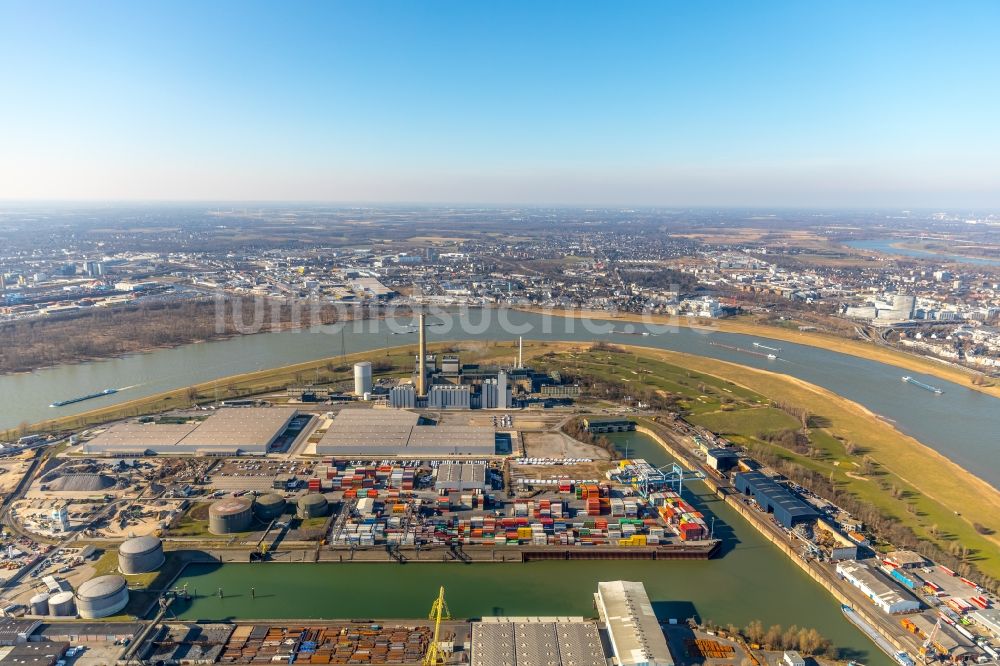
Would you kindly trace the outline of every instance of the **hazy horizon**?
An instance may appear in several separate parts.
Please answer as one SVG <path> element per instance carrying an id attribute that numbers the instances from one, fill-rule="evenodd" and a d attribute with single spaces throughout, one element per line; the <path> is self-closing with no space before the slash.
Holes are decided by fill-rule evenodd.
<path id="1" fill-rule="evenodd" d="M 1000 88 L 1000 44 L 991 33 L 1000 16 L 997 3 L 968 1 L 949 5 L 853 2 L 827 6 L 791 2 L 719 7 L 680 4 L 514 3 L 503 7 L 456 2 L 338 2 L 279 6 L 261 2 L 177 3 L 22 3 L 0 0 L 0 83 L 7 99 L 0 111 L 0 201 L 285 202 L 489 206 L 958 209 L 1000 209 Z"/>

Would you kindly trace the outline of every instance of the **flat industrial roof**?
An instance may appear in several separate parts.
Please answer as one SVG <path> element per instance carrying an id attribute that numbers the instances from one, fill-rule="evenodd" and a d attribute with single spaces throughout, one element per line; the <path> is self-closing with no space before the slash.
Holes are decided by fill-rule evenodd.
<path id="1" fill-rule="evenodd" d="M 471 666 L 565 666 L 606 666 L 607 662 L 596 624 L 592 622 L 478 622 L 473 624 Z"/>
<path id="2" fill-rule="evenodd" d="M 148 450 L 161 454 L 223 451 L 264 453 L 269 445 L 284 429 L 297 413 L 296 409 L 257 407 L 244 408 L 224 408 L 216 411 L 203 421 L 178 424 L 139 423 L 134 421 L 114 425 L 93 439 L 85 443 L 83 448 L 85 453 L 142 452 Z"/>
<path id="3" fill-rule="evenodd" d="M 317 445 L 317 454 L 335 454 L 433 456 L 467 455 L 472 456 L 492 456 L 496 454 L 496 433 L 492 427 L 419 425 L 419 414 L 401 409 L 344 409 L 335 416 L 329 428 Z"/>
<path id="4" fill-rule="evenodd" d="M 819 515 L 817 511 L 779 484 L 761 472 L 739 472 L 735 477 L 742 477 L 748 484 L 754 493 L 766 496 L 770 501 L 772 505 L 781 507 L 794 517 L 813 517 Z"/>
<path id="5" fill-rule="evenodd" d="M 611 642 L 621 666 L 643 665 L 648 666 L 673 666 L 674 662 L 664 635 L 642 583 L 629 581 L 599 582 L 597 595 L 601 605 L 601 613 L 606 624 Z"/>
<path id="6" fill-rule="evenodd" d="M 461 482 L 485 485 L 486 479 L 486 465 L 474 463 L 445 463 L 438 466 L 437 479 L 438 483 L 457 483 Z"/>

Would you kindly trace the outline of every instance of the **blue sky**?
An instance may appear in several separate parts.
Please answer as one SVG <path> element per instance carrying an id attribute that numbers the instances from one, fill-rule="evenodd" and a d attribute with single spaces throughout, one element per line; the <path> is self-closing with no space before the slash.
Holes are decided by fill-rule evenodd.
<path id="1" fill-rule="evenodd" d="M 538 3 L 438 2 L 61 2 L 0 0 L 0 199 L 281 200 L 659 205 L 1000 206 L 1000 2 L 542 2 Z"/>

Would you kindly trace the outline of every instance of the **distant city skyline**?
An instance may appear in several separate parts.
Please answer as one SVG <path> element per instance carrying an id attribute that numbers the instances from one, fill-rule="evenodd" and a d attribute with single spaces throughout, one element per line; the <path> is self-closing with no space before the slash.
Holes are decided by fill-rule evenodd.
<path id="1" fill-rule="evenodd" d="M 993 33 L 1000 20 L 1000 5 L 992 2 L 924 3 L 598 3 L 338 2 L 283 5 L 261 2 L 0 2 L 0 200 L 155 201 L 280 201 L 602 206 L 1000 208 L 1000 44 Z"/>

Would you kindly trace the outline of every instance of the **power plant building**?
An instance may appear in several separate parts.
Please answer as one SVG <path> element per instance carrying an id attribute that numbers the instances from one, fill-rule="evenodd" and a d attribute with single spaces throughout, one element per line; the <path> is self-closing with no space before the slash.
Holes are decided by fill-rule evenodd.
<path id="1" fill-rule="evenodd" d="M 82 584 L 77 591 L 76 602 L 78 614 L 85 619 L 98 619 L 117 614 L 128 604 L 129 594 L 125 578 L 119 575 L 105 575 L 90 580 Z"/>
<path id="2" fill-rule="evenodd" d="M 416 388 L 411 384 L 401 384 L 391 388 L 389 392 L 389 406 L 396 409 L 412 409 L 416 407 Z"/>
<path id="3" fill-rule="evenodd" d="M 472 396 L 471 387 L 467 385 L 456 385 L 449 384 L 445 385 L 436 385 L 432 386 L 428 395 L 428 408 L 435 409 L 462 409 L 466 410 L 471 409 L 471 398 Z"/>
<path id="4" fill-rule="evenodd" d="M 119 547 L 119 570 L 124 574 L 137 574 L 150 572 L 159 568 L 166 561 L 161 540 L 154 536 L 143 536 L 129 539 L 123 542 Z"/>
<path id="5" fill-rule="evenodd" d="M 93 439 L 83 444 L 83 453 L 111 456 L 128 455 L 174 455 L 179 454 L 216 455 L 265 454 L 273 442 L 280 437 L 297 413 L 293 408 L 226 408 L 218 410 L 204 420 L 185 423 L 145 423 L 134 421 L 114 425 Z"/>
<path id="6" fill-rule="evenodd" d="M 596 598 L 600 618 L 605 623 L 614 654 L 620 666 L 673 666 L 674 662 L 664 635 L 642 583 L 626 581 L 599 582 Z"/>
<path id="7" fill-rule="evenodd" d="M 484 409 L 509 409 L 511 405 L 511 390 L 508 384 L 508 378 L 506 372 L 500 370 L 495 379 L 487 379 L 483 380 L 482 387 L 481 407 Z"/>

